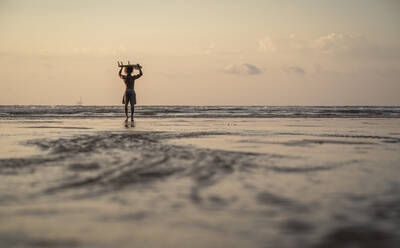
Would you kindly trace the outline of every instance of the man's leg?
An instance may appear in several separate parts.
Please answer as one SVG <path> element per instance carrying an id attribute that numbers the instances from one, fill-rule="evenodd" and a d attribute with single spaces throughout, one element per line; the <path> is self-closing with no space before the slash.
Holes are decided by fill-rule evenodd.
<path id="1" fill-rule="evenodd" d="M 128 103 L 129 102 L 125 101 L 125 111 L 126 119 L 128 119 Z"/>
<path id="2" fill-rule="evenodd" d="M 131 104 L 131 119 L 133 122 L 134 108 L 134 104 Z"/>

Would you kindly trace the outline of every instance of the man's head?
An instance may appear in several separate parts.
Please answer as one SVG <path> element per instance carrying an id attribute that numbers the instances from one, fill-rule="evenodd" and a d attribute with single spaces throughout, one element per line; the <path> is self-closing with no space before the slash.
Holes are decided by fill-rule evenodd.
<path id="1" fill-rule="evenodd" d="M 131 74 L 133 71 L 133 67 L 132 66 L 129 66 L 125 67 L 125 73 L 127 74 Z"/>

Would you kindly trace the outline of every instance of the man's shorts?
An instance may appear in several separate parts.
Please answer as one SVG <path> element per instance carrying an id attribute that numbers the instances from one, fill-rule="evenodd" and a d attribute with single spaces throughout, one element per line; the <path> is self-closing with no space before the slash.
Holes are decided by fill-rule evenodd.
<path id="1" fill-rule="evenodd" d="M 123 98 L 122 103 L 123 104 L 127 103 L 127 104 L 131 103 L 129 104 L 134 105 L 136 104 L 136 94 L 134 90 L 127 89 L 125 93 Z"/>

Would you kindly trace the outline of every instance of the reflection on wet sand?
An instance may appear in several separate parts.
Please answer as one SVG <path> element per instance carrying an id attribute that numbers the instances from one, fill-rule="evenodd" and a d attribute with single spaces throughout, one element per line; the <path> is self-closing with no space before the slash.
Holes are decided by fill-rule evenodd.
<path id="1" fill-rule="evenodd" d="M 133 121 L 125 120 L 124 123 L 124 127 L 127 128 L 131 128 L 135 127 L 135 122 Z"/>
<path id="2" fill-rule="evenodd" d="M 361 120 L 302 120 L 302 126 L 296 126 L 297 120 L 227 120 L 200 120 L 176 120 L 124 122 L 123 127 L 108 120 L 92 121 L 82 124 L 72 121 L 58 124 L 74 128 L 55 133 L 55 128 L 49 128 L 46 135 L 31 138 L 23 143 L 39 148 L 40 152 L 31 156 L 0 159 L 0 241 L 7 247 L 309 247 L 396 247 L 399 241 L 400 193 L 399 175 L 400 149 L 399 136 L 389 133 L 399 133 L 399 120 L 378 120 L 375 126 L 370 127 Z M 30 129 L 35 123 L 20 124 L 19 130 Z M 385 130 L 376 131 L 376 125 L 385 124 Z M 359 133 L 351 132 L 356 127 Z M 112 125 L 120 127 L 111 130 Z"/>

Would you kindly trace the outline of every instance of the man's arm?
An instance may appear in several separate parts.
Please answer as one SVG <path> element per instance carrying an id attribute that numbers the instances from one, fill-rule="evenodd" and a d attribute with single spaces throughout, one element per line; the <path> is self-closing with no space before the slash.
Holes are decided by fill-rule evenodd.
<path id="1" fill-rule="evenodd" d="M 135 79 L 136 79 L 140 78 L 143 74 L 141 67 L 138 63 L 137 66 L 139 69 L 139 74 L 137 75 L 135 75 Z"/>
<path id="2" fill-rule="evenodd" d="M 121 74 L 123 67 L 120 67 L 119 73 L 118 74 L 121 79 L 124 79 L 124 76 Z"/>

